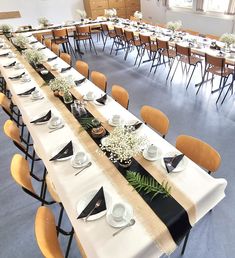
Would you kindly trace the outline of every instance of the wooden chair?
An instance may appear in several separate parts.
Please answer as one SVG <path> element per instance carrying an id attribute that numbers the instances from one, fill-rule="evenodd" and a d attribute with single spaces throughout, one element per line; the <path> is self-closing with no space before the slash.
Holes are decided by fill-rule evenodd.
<path id="1" fill-rule="evenodd" d="M 115 39 L 116 35 L 114 30 L 110 30 L 107 24 L 103 24 L 102 22 L 101 27 L 101 28 L 104 40 L 104 45 L 102 51 L 104 51 L 107 41 L 108 37 L 110 39 Z"/>
<path id="2" fill-rule="evenodd" d="M 78 52 L 80 52 L 80 42 L 84 42 L 83 43 L 86 51 L 86 46 L 85 44 L 87 40 L 89 42 L 90 50 L 92 50 L 92 46 L 94 50 L 96 55 L 97 55 L 96 49 L 92 38 L 91 27 L 89 26 L 82 26 L 76 25 L 76 30 L 74 34 L 74 46 L 77 47 Z"/>
<path id="3" fill-rule="evenodd" d="M 125 108 L 128 109 L 129 103 L 129 95 L 127 91 L 127 90 L 122 87 L 118 85 L 113 85 L 112 87 L 112 91 L 111 93 L 114 100 L 116 101 Z"/>
<path id="4" fill-rule="evenodd" d="M 72 59 L 70 54 L 66 53 L 62 53 L 64 52 L 60 53 L 60 58 L 65 61 L 65 62 L 71 66 L 72 64 Z"/>
<path id="5" fill-rule="evenodd" d="M 52 43 L 51 48 L 52 51 L 58 56 L 60 56 L 60 46 L 58 44 L 54 43 Z"/>
<path id="6" fill-rule="evenodd" d="M 77 71 L 81 74 L 88 79 L 89 79 L 89 66 L 86 62 L 79 60 L 77 60 L 75 66 Z"/>
<path id="7" fill-rule="evenodd" d="M 164 139 L 167 133 L 168 133 L 169 127 L 169 120 L 167 116 L 164 113 L 157 109 L 150 106 L 143 106 L 141 109 L 140 113 L 142 118 L 145 123 L 154 129 L 159 133 L 161 134 Z"/>
<path id="8" fill-rule="evenodd" d="M 56 29 L 52 30 L 52 34 L 53 38 L 52 42 L 59 45 L 62 45 L 64 53 L 65 52 L 70 53 L 71 48 L 72 48 L 69 41 L 68 32 L 66 28 L 62 28 L 60 29 Z M 69 48 L 70 46 L 70 50 Z"/>
<path id="9" fill-rule="evenodd" d="M 42 206 L 38 208 L 35 219 L 35 232 L 36 238 L 39 248 L 41 251 L 44 257 L 57 258 L 64 258 L 68 257 L 69 252 L 73 236 L 74 230 L 72 233 L 69 238 L 69 239 L 66 251 L 65 256 L 64 255 L 59 242 L 58 240 L 57 233 L 58 231 L 63 234 L 65 232 L 56 226 L 55 218 L 54 215 L 50 209 L 50 208 L 43 206 Z"/>
<path id="10" fill-rule="evenodd" d="M 132 31 L 124 30 L 124 40 L 126 44 L 126 53 L 124 57 L 124 60 L 126 60 L 129 53 L 132 47 L 135 47 L 137 51 L 137 57 L 136 55 L 134 66 L 136 63 L 139 55 L 140 55 L 139 51 L 141 46 L 141 43 L 139 39 L 136 39 L 135 35 L 134 37 L 134 32 Z"/>
<path id="11" fill-rule="evenodd" d="M 212 172 L 216 172 L 218 169 L 221 163 L 221 159 L 220 155 L 215 149 L 205 142 L 201 140 L 191 136 L 185 135 L 181 135 L 177 137 L 176 142 L 176 147 L 178 150 L 184 154 L 193 161 L 204 169 L 208 171 L 209 175 Z"/>
<path id="12" fill-rule="evenodd" d="M 205 67 L 204 72 L 201 83 L 198 85 L 198 89 L 196 93 L 197 94 L 204 83 L 209 81 L 210 80 L 212 86 L 211 93 L 216 93 L 214 92 L 220 91 L 220 93 L 217 99 L 216 103 L 217 103 L 220 97 L 228 79 L 230 75 L 234 76 L 233 75 L 234 70 L 225 66 L 225 58 L 223 57 L 219 57 L 210 55 L 206 53 L 205 54 Z M 217 89 L 213 90 L 213 81 L 215 76 L 219 76 L 220 77 L 220 81 L 219 86 Z M 207 80 L 210 73 L 212 75 L 211 79 Z M 233 83 L 233 79 L 232 77 L 232 82 L 230 83 Z"/>
<path id="13" fill-rule="evenodd" d="M 35 34 L 34 35 L 34 36 L 37 40 L 38 41 L 41 43 L 43 43 L 44 39 L 44 38 L 43 34 L 39 33 Z"/>
<path id="14" fill-rule="evenodd" d="M 116 47 L 115 52 L 116 50 L 116 54 L 115 54 L 116 56 L 119 50 L 124 50 L 125 48 L 124 32 L 123 28 L 115 26 L 114 25 L 114 29 L 115 35 L 111 49 L 110 54 L 111 56 L 114 46 Z"/>
<path id="15" fill-rule="evenodd" d="M 183 73 L 185 69 L 188 76 L 189 75 L 190 69 L 192 66 L 193 68 L 191 74 L 187 83 L 186 88 L 187 89 L 189 85 L 193 75 L 196 68 L 200 63 L 201 67 L 201 73 L 203 73 L 202 69 L 202 61 L 200 58 L 193 55 L 192 55 L 190 47 L 182 46 L 178 44 L 175 45 L 176 50 L 176 54 L 178 58 L 178 61 L 174 71 L 171 78 L 171 82 L 173 79 L 179 64 L 180 63 L 185 65 L 184 69 L 182 65 L 182 67 Z M 187 65 L 189 66 L 187 70 Z"/>
<path id="16" fill-rule="evenodd" d="M 98 87 L 105 92 L 107 91 L 107 80 L 106 76 L 102 73 L 96 71 L 92 71 L 91 74 L 91 79 L 94 84 Z"/>
<path id="17" fill-rule="evenodd" d="M 12 116 L 11 106 L 11 102 L 6 96 L 6 95 L 0 92 L 0 105 L 6 114 L 8 114 L 11 119 Z"/>
<path id="18" fill-rule="evenodd" d="M 48 49 L 52 49 L 52 40 L 49 38 L 45 38 L 43 42 L 43 43 Z M 53 50 L 53 52 L 54 52 L 54 51 Z"/>
<path id="19" fill-rule="evenodd" d="M 34 144 L 30 143 L 30 135 L 28 132 L 27 140 L 24 139 L 20 134 L 20 130 L 17 126 L 15 122 L 11 120 L 7 120 L 4 125 L 4 131 L 5 135 L 11 139 L 16 147 L 20 150 L 25 154 L 25 158 L 28 159 L 28 157 L 31 161 L 31 168 L 30 173 L 32 177 L 41 182 L 43 180 L 41 179 L 33 173 L 34 166 L 34 162 L 37 161 L 41 160 L 40 159 L 36 157 L 36 153 L 34 149 L 33 150 L 33 145 Z"/>

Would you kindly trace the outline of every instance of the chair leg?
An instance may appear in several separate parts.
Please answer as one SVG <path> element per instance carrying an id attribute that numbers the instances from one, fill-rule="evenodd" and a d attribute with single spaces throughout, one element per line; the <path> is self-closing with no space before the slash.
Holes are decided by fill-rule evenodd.
<path id="1" fill-rule="evenodd" d="M 191 81 L 193 74 L 196 68 L 196 66 L 195 64 L 190 77 L 187 84 L 186 89 L 187 90 Z"/>
<path id="2" fill-rule="evenodd" d="M 166 79 L 167 80 L 169 76 L 171 71 L 174 64 L 175 58 L 170 66 L 170 68 L 167 76 Z"/>
<path id="3" fill-rule="evenodd" d="M 106 37 L 104 41 L 104 45 L 102 51 L 104 51 L 107 41 L 108 37 L 108 35 L 106 35 Z"/>
<path id="4" fill-rule="evenodd" d="M 172 81 L 174 77 L 179 64 L 180 60 L 179 59 L 177 63 L 174 71 L 170 81 Z M 182 62 L 181 63 L 182 65 Z"/>
<path id="5" fill-rule="evenodd" d="M 74 229 L 72 229 L 71 234 L 69 238 L 69 239 L 66 251 L 65 256 L 65 258 L 67 258 L 69 254 L 70 249 L 73 237 L 74 231 Z"/>
<path id="6" fill-rule="evenodd" d="M 233 86 L 234 80 L 233 80 L 230 85 L 221 103 L 221 105 L 222 105 L 227 96 L 227 95 L 230 89 L 232 93 L 233 89 Z M 217 103 L 217 102 L 216 101 L 216 103 Z"/>
<path id="7" fill-rule="evenodd" d="M 186 236 L 184 241 L 183 246 L 181 253 L 181 255 L 183 255 L 185 251 L 186 246 L 188 241 L 188 236 L 189 238 L 190 231 L 189 231 Z"/>

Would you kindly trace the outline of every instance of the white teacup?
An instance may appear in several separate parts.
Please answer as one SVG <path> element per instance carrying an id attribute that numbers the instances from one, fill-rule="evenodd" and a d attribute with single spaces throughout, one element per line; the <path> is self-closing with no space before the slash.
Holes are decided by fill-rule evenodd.
<path id="1" fill-rule="evenodd" d="M 17 62 L 15 65 L 16 70 L 17 69 L 19 69 L 23 68 L 23 65 Z"/>
<path id="2" fill-rule="evenodd" d="M 53 126 L 57 126 L 61 124 L 61 122 L 62 122 L 60 117 L 55 116 L 51 118 L 51 125 Z"/>
<path id="3" fill-rule="evenodd" d="M 120 123 L 120 119 L 121 119 L 120 115 L 115 114 L 115 115 L 112 116 L 112 122 L 115 124 L 119 124 Z"/>
<path id="4" fill-rule="evenodd" d="M 92 100 L 94 99 L 94 93 L 91 91 L 89 91 L 89 93 L 88 91 L 86 95 L 87 99 Z"/>
<path id="5" fill-rule="evenodd" d="M 116 222 L 119 222 L 123 220 L 126 214 L 126 208 L 124 204 L 120 203 L 117 203 L 113 205 L 111 210 L 111 214 L 113 218 Z"/>
<path id="6" fill-rule="evenodd" d="M 147 149 L 147 153 L 150 158 L 154 158 L 157 154 L 158 147 L 156 145 L 150 144 L 152 145 L 149 145 Z"/>
<path id="7" fill-rule="evenodd" d="M 57 70 L 59 66 L 57 65 L 59 64 L 54 64 L 52 67 L 53 70 Z"/>
<path id="8" fill-rule="evenodd" d="M 32 93 L 32 97 L 36 99 L 37 98 L 41 97 L 41 94 L 39 90 L 34 90 Z"/>
<path id="9" fill-rule="evenodd" d="M 31 80 L 29 75 L 28 74 L 24 74 L 24 76 L 23 74 L 21 78 L 22 82 L 27 82 Z"/>
<path id="10" fill-rule="evenodd" d="M 9 52 L 8 56 L 9 58 L 13 58 L 14 57 L 14 53 L 13 52 Z"/>
<path id="11" fill-rule="evenodd" d="M 80 151 L 76 153 L 74 159 L 75 163 L 80 164 L 82 164 L 86 162 L 87 160 L 87 156 L 85 152 Z"/>

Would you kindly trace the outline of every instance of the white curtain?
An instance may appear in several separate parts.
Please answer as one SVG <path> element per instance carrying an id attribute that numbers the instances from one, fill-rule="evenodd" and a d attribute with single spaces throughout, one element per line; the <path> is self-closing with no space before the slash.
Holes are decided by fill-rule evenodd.
<path id="1" fill-rule="evenodd" d="M 229 14 L 235 14 L 235 0 L 230 0 L 229 2 L 228 9 L 226 13 Z"/>

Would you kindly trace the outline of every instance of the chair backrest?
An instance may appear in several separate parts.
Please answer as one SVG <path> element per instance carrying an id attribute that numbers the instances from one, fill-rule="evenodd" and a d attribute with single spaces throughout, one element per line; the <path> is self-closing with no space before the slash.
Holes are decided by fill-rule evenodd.
<path id="1" fill-rule="evenodd" d="M 205 54 L 205 61 L 206 65 L 212 65 L 221 69 L 221 72 L 223 72 L 225 65 L 225 58 L 221 57 L 213 56 L 206 53 Z"/>
<path id="2" fill-rule="evenodd" d="M 101 28 L 103 32 L 108 32 L 109 30 L 108 25 L 106 24 L 101 23 Z"/>
<path id="3" fill-rule="evenodd" d="M 31 179 L 29 166 L 28 162 L 23 156 L 19 154 L 15 154 L 12 159 L 10 168 L 11 172 L 11 174 L 16 183 L 20 185 L 22 187 L 33 193 L 35 193 L 34 188 L 33 188 Z"/>
<path id="4" fill-rule="evenodd" d="M 45 38 L 44 41 L 44 43 L 43 43 L 47 48 L 51 49 L 52 47 L 52 40 L 49 38 Z"/>
<path id="5" fill-rule="evenodd" d="M 60 58 L 65 61 L 65 62 L 71 66 L 72 64 L 72 59 L 70 54 L 66 53 L 62 53 L 64 52 L 60 53 Z"/>
<path id="6" fill-rule="evenodd" d="M 139 34 L 140 41 L 142 45 L 150 45 L 151 44 L 151 40 L 150 36 L 141 34 Z"/>
<path id="7" fill-rule="evenodd" d="M 189 57 L 191 56 L 191 48 L 189 47 L 183 46 L 176 44 L 175 46 L 176 50 L 176 54 L 179 55 L 181 55 Z"/>
<path id="8" fill-rule="evenodd" d="M 63 252 L 62 252 L 57 236 L 55 217 L 49 207 L 42 206 L 38 208 L 35 219 L 35 232 L 36 238 L 39 248 L 41 251 L 44 257 L 49 258 L 64 258 Z"/>
<path id="9" fill-rule="evenodd" d="M 144 120 L 144 122 L 150 126 L 163 136 L 164 139 L 166 137 L 164 136 L 168 133 L 169 127 L 169 120 L 167 116 L 164 113 L 157 109 L 150 106 L 143 106 L 140 111 L 142 119 Z"/>
<path id="10" fill-rule="evenodd" d="M 159 49 L 169 49 L 169 42 L 166 40 L 161 40 L 157 38 L 156 40 L 158 48 Z"/>
<path id="11" fill-rule="evenodd" d="M 76 70 L 81 74 L 88 79 L 89 79 L 89 66 L 86 62 L 79 60 L 75 62 L 77 63 L 76 64 L 75 67 L 76 65 Z"/>
<path id="12" fill-rule="evenodd" d="M 220 37 L 212 34 L 206 34 L 206 38 L 208 38 L 219 41 Z"/>
<path id="13" fill-rule="evenodd" d="M 43 34 L 39 33 L 40 34 L 34 34 L 34 36 L 38 41 L 42 43 L 44 39 L 44 38 Z"/>
<path id="14" fill-rule="evenodd" d="M 0 105 L 5 112 L 10 116 L 12 115 L 11 108 L 10 109 L 11 104 L 10 100 L 6 97 L 6 95 L 0 92 Z"/>
<path id="15" fill-rule="evenodd" d="M 106 92 L 107 88 L 107 80 L 106 76 L 102 73 L 96 71 L 92 71 L 91 74 L 91 79 L 94 84 L 98 87 L 105 92 Z"/>
<path id="16" fill-rule="evenodd" d="M 90 34 L 91 33 L 91 29 L 90 26 L 82 26 L 76 25 L 76 31 L 78 35 Z"/>
<path id="17" fill-rule="evenodd" d="M 125 30 L 124 31 L 125 40 L 129 42 L 130 41 L 134 41 L 135 37 L 134 39 L 134 35 L 133 31 Z"/>
<path id="18" fill-rule="evenodd" d="M 220 155 L 215 149 L 205 142 L 201 140 L 191 136 L 185 135 L 181 135 L 177 137 L 176 142 L 176 148 L 180 151 L 197 164 L 210 172 L 213 172 L 217 171 L 221 163 L 221 159 Z"/>
<path id="19" fill-rule="evenodd" d="M 118 27 L 114 26 L 114 30 L 116 34 L 116 36 L 121 37 L 125 36 L 124 35 L 124 32 L 122 28 L 120 27 Z"/>
<path id="20" fill-rule="evenodd" d="M 10 139 L 19 144 L 22 145 L 21 142 L 20 135 L 20 131 L 16 124 L 16 123 L 11 120 L 7 120 L 4 125 L 4 132 Z"/>
<path id="21" fill-rule="evenodd" d="M 58 56 L 60 56 L 60 46 L 58 44 L 54 43 L 52 43 L 51 48 L 52 51 Z"/>
<path id="22" fill-rule="evenodd" d="M 112 91 L 111 93 L 114 100 L 116 101 L 125 108 L 128 109 L 129 101 L 129 95 L 127 91 L 127 90 L 122 87 L 118 85 L 113 85 L 112 87 Z"/>
<path id="23" fill-rule="evenodd" d="M 52 34 L 54 39 L 61 38 L 67 38 L 68 36 L 68 34 L 67 29 L 63 28 L 59 29 L 52 30 Z"/>

